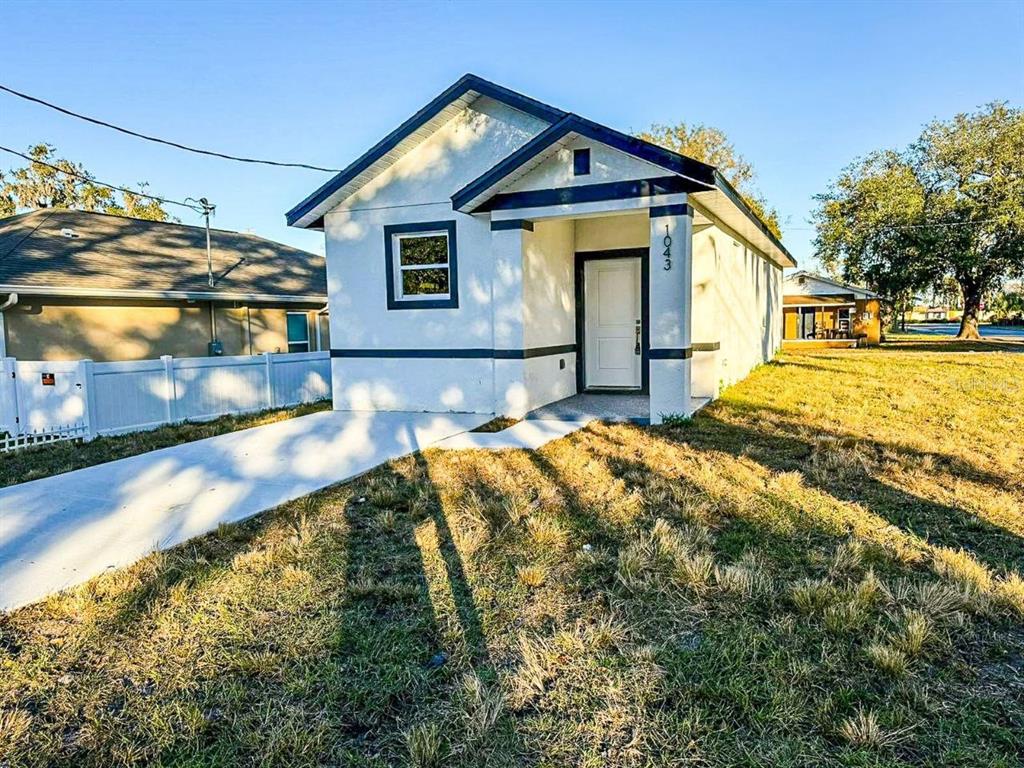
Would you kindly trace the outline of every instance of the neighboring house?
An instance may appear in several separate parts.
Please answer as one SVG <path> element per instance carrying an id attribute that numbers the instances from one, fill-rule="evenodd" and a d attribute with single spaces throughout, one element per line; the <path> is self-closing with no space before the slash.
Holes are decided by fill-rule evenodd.
<path id="1" fill-rule="evenodd" d="M 465 411 L 519 416 L 536 407 L 582 392 L 640 393 L 648 397 L 651 421 L 694 411 L 695 399 L 715 397 L 720 383 L 734 381 L 774 355 L 781 342 L 782 268 L 796 265 L 788 252 L 715 168 L 542 103 L 472 75 L 466 75 L 286 215 L 289 225 L 325 231 L 330 294 L 334 406 L 341 410 Z"/>
<path id="2" fill-rule="evenodd" d="M 879 295 L 865 288 L 844 283 L 805 271 L 799 271 L 787 276 L 784 282 L 784 315 L 783 337 L 785 341 L 801 345 L 851 346 L 858 343 L 877 346 L 881 338 Z"/>
<path id="3" fill-rule="evenodd" d="M 43 209 L 0 220 L 0 354 L 27 360 L 91 359 L 95 361 L 130 360 L 172 356 L 241 355 L 265 352 L 308 351 L 327 347 L 326 280 L 323 257 L 252 235 L 223 230 L 211 230 L 214 288 L 209 286 L 205 228 L 71 210 Z"/>

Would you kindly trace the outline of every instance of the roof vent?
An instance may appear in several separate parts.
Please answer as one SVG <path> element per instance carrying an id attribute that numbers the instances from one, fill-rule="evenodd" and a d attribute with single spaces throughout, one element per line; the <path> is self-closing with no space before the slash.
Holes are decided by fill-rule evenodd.
<path id="1" fill-rule="evenodd" d="M 61 235 L 66 238 L 75 238 L 79 237 L 78 233 L 74 229 L 70 228 L 63 228 L 61 231 Z"/>

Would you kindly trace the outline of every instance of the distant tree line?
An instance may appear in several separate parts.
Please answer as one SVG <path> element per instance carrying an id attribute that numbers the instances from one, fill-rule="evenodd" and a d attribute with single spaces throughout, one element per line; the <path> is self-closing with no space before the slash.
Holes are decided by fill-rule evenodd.
<path id="1" fill-rule="evenodd" d="M 17 212 L 45 208 L 72 209 L 160 221 L 172 220 L 159 201 L 143 196 L 148 185 L 144 183 L 138 184 L 138 193 L 116 191 L 94 182 L 91 174 L 80 164 L 56 156 L 56 148 L 48 144 L 36 144 L 25 151 L 34 161 L 5 173 L 0 170 L 0 217 L 13 215 Z"/>
<path id="2" fill-rule="evenodd" d="M 904 150 L 879 150 L 851 163 L 817 200 L 815 215 L 817 252 L 827 270 L 847 280 L 863 283 L 881 294 L 894 318 L 900 317 L 918 294 L 930 289 L 945 292 L 948 280 L 954 280 L 964 302 L 959 338 L 978 338 L 978 319 L 985 299 L 998 297 L 1006 281 L 1024 276 L 1024 111 L 999 101 L 972 113 L 962 113 L 946 121 L 934 121 L 925 126 L 919 138 Z"/>

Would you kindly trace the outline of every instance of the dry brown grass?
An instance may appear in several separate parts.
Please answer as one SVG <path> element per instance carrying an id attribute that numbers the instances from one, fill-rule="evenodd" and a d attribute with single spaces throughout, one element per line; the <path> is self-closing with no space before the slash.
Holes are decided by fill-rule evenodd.
<path id="1" fill-rule="evenodd" d="M 790 355 L 758 370 L 687 424 L 653 429 L 597 424 L 535 452 L 430 452 L 391 463 L 355 481 L 177 548 L 0 619 L 0 748 L 10 766 L 75 765 L 641 765 L 1017 765 L 1024 718 L 1020 681 L 1024 673 L 1024 538 L 1020 389 L 1024 355 L 948 352 L 931 344 L 926 351 L 861 350 Z"/>

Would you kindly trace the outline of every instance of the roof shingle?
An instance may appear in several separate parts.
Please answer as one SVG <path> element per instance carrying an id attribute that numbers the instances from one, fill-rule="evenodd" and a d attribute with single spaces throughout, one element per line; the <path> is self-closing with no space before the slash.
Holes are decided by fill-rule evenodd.
<path id="1" fill-rule="evenodd" d="M 0 220 L 0 285 L 16 288 L 71 288 L 77 290 L 171 292 L 326 297 L 326 275 L 323 257 L 253 235 L 211 228 L 212 259 L 216 288 L 208 288 L 205 228 L 73 210 L 43 209 Z M 75 237 L 66 237 L 63 230 L 71 230 Z"/>

